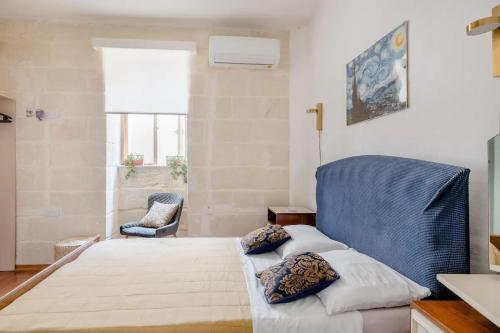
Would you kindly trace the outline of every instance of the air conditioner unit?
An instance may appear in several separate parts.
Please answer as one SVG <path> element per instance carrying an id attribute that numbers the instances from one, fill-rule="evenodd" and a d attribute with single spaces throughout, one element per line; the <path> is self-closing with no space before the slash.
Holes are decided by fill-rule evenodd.
<path id="1" fill-rule="evenodd" d="M 280 59 L 280 41 L 276 39 L 248 37 L 224 36 L 211 36 L 209 39 L 209 65 L 219 67 L 232 67 L 256 69 L 272 69 L 279 65 Z"/>

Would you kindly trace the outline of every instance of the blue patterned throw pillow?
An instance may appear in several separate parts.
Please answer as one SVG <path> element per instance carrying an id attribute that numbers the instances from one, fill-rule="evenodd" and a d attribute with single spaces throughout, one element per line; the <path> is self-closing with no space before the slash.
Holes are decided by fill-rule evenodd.
<path id="1" fill-rule="evenodd" d="M 315 253 L 308 252 L 301 254 L 287 257 L 280 263 L 272 266 L 261 272 L 256 274 L 264 286 L 264 292 L 267 302 L 271 304 L 284 303 L 290 302 L 316 293 L 324 289 L 334 282 L 340 277 L 322 257 Z"/>
<path id="2" fill-rule="evenodd" d="M 285 242 L 291 238 L 287 231 L 279 225 L 268 225 L 258 229 L 251 232 L 245 236 L 241 240 L 241 244 L 245 254 L 258 254 L 268 252 L 273 250 L 280 246 Z"/>

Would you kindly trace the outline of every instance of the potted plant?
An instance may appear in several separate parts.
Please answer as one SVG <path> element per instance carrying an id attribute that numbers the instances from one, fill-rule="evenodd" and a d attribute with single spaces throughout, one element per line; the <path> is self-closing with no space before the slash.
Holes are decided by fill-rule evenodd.
<path id="1" fill-rule="evenodd" d="M 125 176 L 125 179 L 129 179 L 132 174 L 136 173 L 136 166 L 142 166 L 144 162 L 144 155 L 141 155 L 129 154 L 123 163 L 123 165 L 127 168 L 127 172 Z"/>
<path id="2" fill-rule="evenodd" d="M 183 178 L 184 183 L 187 183 L 187 161 L 185 157 L 181 156 L 167 156 L 166 161 L 167 166 L 170 170 L 170 174 L 174 180 L 178 180 L 178 177 L 182 176 Z"/>
<path id="3" fill-rule="evenodd" d="M 144 155 L 132 154 L 128 155 L 131 156 L 133 160 L 133 164 L 136 166 L 143 166 L 144 164 Z"/>

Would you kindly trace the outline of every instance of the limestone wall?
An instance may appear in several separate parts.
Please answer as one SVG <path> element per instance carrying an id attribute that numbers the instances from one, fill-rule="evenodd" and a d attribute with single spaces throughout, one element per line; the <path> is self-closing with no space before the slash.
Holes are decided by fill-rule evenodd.
<path id="1" fill-rule="evenodd" d="M 104 113 L 104 92 L 100 52 L 91 47 L 91 38 L 127 38 L 196 41 L 199 51 L 192 61 L 190 112 L 188 124 L 189 196 L 189 234 L 213 236 L 239 235 L 265 222 L 266 206 L 270 204 L 287 204 L 288 197 L 288 33 L 228 28 L 201 27 L 197 28 L 177 28 L 166 25 L 73 24 L 46 22 L 0 20 L 0 94 L 13 97 L 17 103 L 17 264 L 38 264 L 51 262 L 53 258 L 53 242 L 67 237 L 84 234 L 106 233 L 106 219 L 118 222 L 111 206 L 106 208 L 106 195 L 116 194 L 115 185 L 105 183 L 118 170 L 106 164 L 106 152 L 110 145 L 106 136 L 106 119 Z M 276 71 L 262 71 L 215 69 L 208 66 L 208 39 L 210 35 L 237 35 L 275 37 L 282 41 L 282 64 Z M 23 117 L 25 110 L 38 107 L 60 114 L 60 118 L 40 122 L 36 119 Z M 117 229 L 115 224 L 108 231 Z"/>

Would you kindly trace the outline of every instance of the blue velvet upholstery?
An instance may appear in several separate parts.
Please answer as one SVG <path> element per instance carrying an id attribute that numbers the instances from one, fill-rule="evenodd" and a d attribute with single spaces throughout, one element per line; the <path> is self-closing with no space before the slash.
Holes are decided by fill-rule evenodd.
<path id="1" fill-rule="evenodd" d="M 421 285 L 428 287 L 437 298 L 446 293 L 445 289 L 436 279 L 437 273 L 469 273 L 469 227 L 468 180 L 470 170 L 463 168 L 423 161 L 387 156 L 359 156 L 336 161 L 318 168 L 316 175 L 317 181 L 317 211 L 316 224 L 318 229 L 333 239 L 344 243 L 386 264 Z"/>

